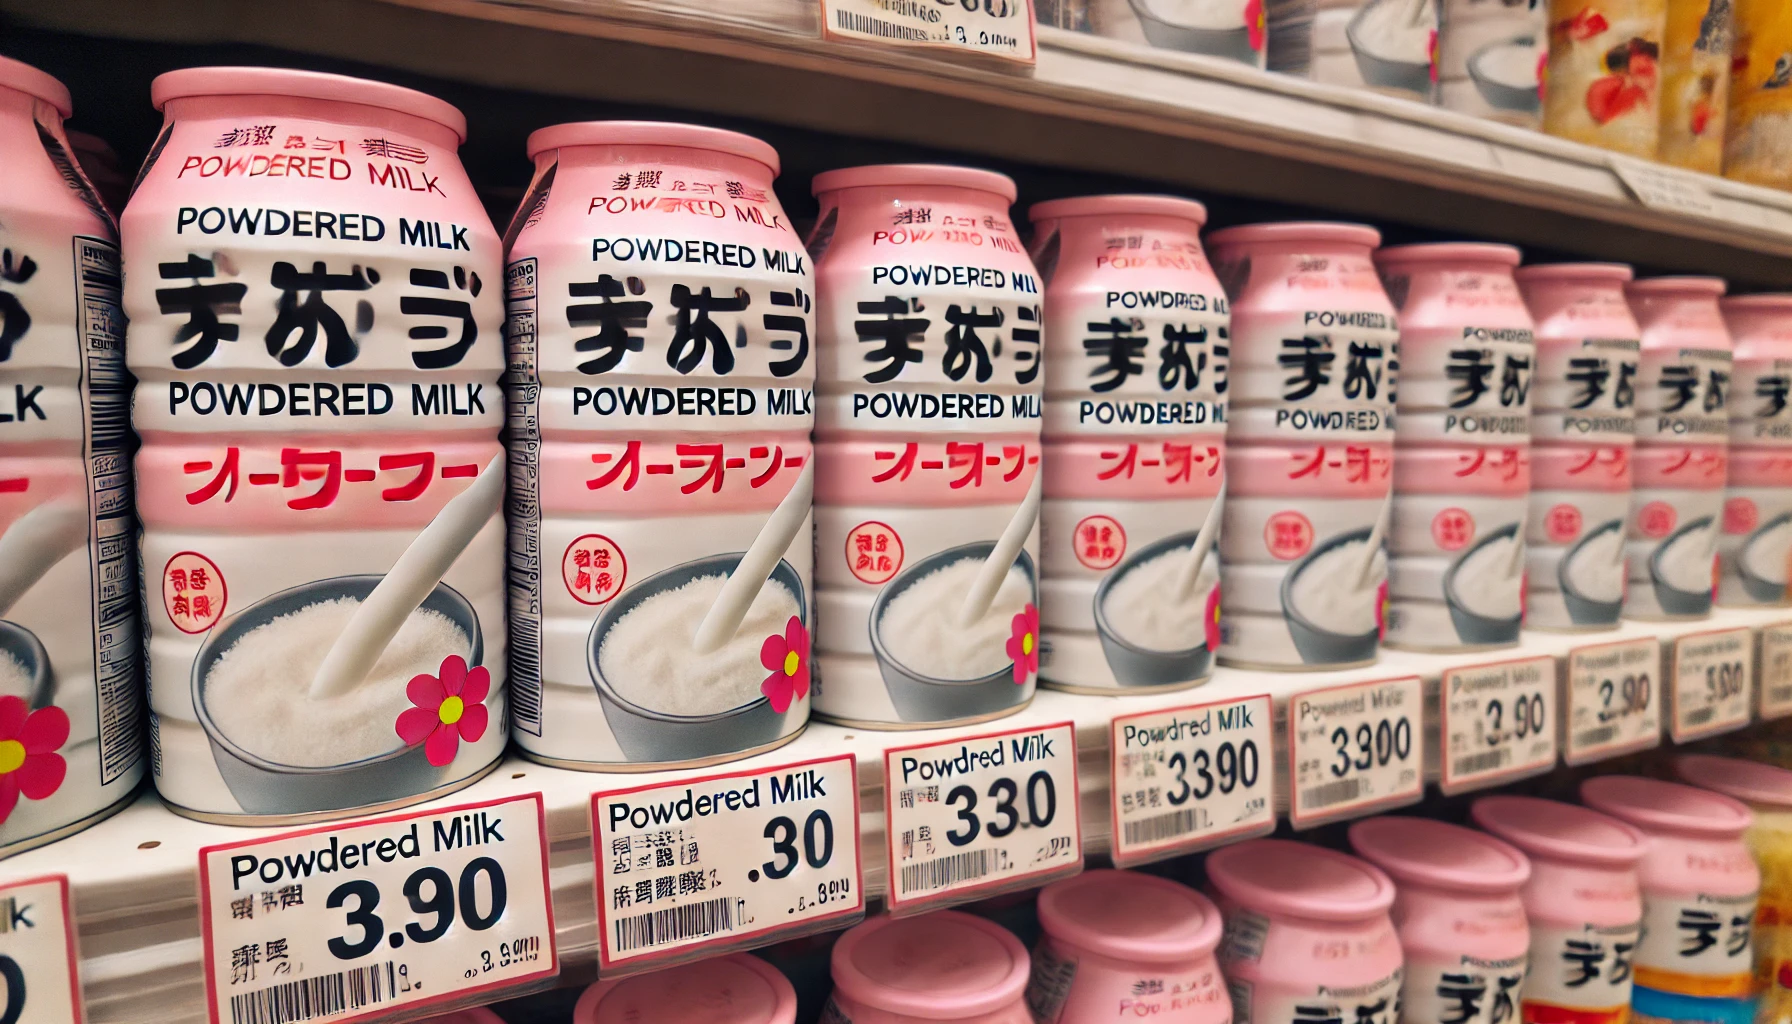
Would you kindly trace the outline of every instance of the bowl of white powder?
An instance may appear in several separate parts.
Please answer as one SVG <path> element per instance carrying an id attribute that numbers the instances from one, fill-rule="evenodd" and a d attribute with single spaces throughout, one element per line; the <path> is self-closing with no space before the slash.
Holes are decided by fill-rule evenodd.
<path id="1" fill-rule="evenodd" d="M 1357 68 L 1366 85 L 1372 88 L 1398 90 L 1428 95 L 1432 92 L 1431 46 L 1437 30 L 1436 0 L 1368 0 L 1346 25 L 1346 33 Z"/>
<path id="2" fill-rule="evenodd" d="M 1517 642 L 1522 621 L 1524 560 L 1520 524 L 1512 523 L 1493 531 L 1479 539 L 1454 561 L 1444 575 L 1444 595 L 1459 641 L 1470 645 L 1505 645 Z"/>
<path id="3" fill-rule="evenodd" d="M 1764 604 L 1786 603 L 1789 569 L 1788 561 L 1792 556 L 1792 512 L 1771 518 L 1762 524 L 1744 540 L 1736 555 L 1737 572 L 1745 590 L 1751 599 Z"/>
<path id="4" fill-rule="evenodd" d="M 1544 51 L 1534 37 L 1526 36 L 1492 43 L 1475 50 L 1467 59 L 1467 72 L 1481 98 L 1497 110 L 1529 115 L 1537 114 L 1540 109 L 1539 70 Z"/>
<path id="5" fill-rule="evenodd" d="M 1128 0 L 1148 43 L 1155 47 L 1227 58 L 1253 65 L 1259 65 L 1261 55 L 1251 47 L 1250 30 L 1244 21 L 1249 0 Z"/>
<path id="6" fill-rule="evenodd" d="M 1105 576 L 1094 594 L 1094 621 L 1106 660 L 1120 687 L 1160 687 L 1190 684 L 1210 675 L 1213 653 L 1206 645 L 1205 614 L 1211 594 L 1218 585 L 1218 556 L 1209 550 L 1191 593 L 1179 602 L 1172 597 L 1188 561 L 1196 534 L 1183 532 L 1141 547 Z"/>
<path id="7" fill-rule="evenodd" d="M 628 763 L 641 766 L 711 760 L 767 747 L 796 733 L 784 727 L 788 715 L 806 715 L 806 699 L 793 699 L 783 712 L 776 711 L 760 689 L 768 674 L 759 657 L 768 636 L 784 636 L 792 615 L 809 625 L 805 588 L 794 566 L 780 559 L 733 636 L 716 651 L 700 655 L 693 650 L 693 636 L 744 553 L 736 552 L 692 560 L 655 573 L 614 599 L 593 623 L 587 646 L 587 664 L 607 722 Z"/>
<path id="8" fill-rule="evenodd" d="M 1617 625 L 1621 614 L 1625 588 L 1624 536 L 1622 520 L 1611 520 L 1590 530 L 1571 546 L 1557 565 L 1556 576 L 1566 609 L 1573 625 L 1585 627 L 1609 627 Z"/>
<path id="9" fill-rule="evenodd" d="M 1649 567 L 1655 595 L 1663 613 L 1672 616 L 1702 617 L 1709 614 L 1713 599 L 1713 579 L 1715 544 L 1713 516 L 1705 516 L 1690 520 L 1660 542 L 1649 557 Z"/>
<path id="10" fill-rule="evenodd" d="M 0 619 L 0 696 L 14 696 L 24 699 L 28 708 L 34 710 L 49 705 L 54 695 L 54 679 L 47 651 L 32 631 L 10 621 Z"/>
<path id="11" fill-rule="evenodd" d="M 309 687 L 327 653 L 382 575 L 352 575 L 314 581 L 272 594 L 214 626 L 195 657 L 191 680 L 194 707 L 228 789 L 247 814 L 294 815 L 376 805 L 432 791 L 466 773 L 453 764 L 431 766 L 422 743 L 408 747 L 395 731 L 399 714 L 413 706 L 406 689 L 418 674 L 437 676 L 445 658 L 459 654 L 470 668 L 482 664 L 483 640 L 476 611 L 460 593 L 441 582 L 407 619 L 361 684 L 338 696 L 312 698 Z M 494 714 L 488 729 L 507 728 L 502 715 Z"/>
<path id="12" fill-rule="evenodd" d="M 1297 651 L 1305 664 L 1330 668 L 1373 663 L 1380 637 L 1378 607 L 1381 586 L 1387 576 L 1385 547 L 1370 553 L 1367 547 L 1372 528 L 1363 528 L 1336 535 L 1317 545 L 1283 577 L 1280 595 L 1284 618 Z M 1365 557 L 1372 560 L 1367 580 L 1362 577 Z"/>
<path id="13" fill-rule="evenodd" d="M 900 719 L 907 723 L 941 723 L 992 716 L 1026 702 L 1033 692 L 1032 680 L 1017 686 L 1006 645 L 1012 634 L 1012 620 L 1030 604 L 1037 606 L 1037 575 L 1031 555 L 1021 550 L 982 617 L 967 625 L 957 621 L 964 596 L 993 550 L 994 542 L 985 541 L 956 546 L 917 560 L 888 582 L 874 599 L 869 619 L 870 640 L 889 696 Z"/>

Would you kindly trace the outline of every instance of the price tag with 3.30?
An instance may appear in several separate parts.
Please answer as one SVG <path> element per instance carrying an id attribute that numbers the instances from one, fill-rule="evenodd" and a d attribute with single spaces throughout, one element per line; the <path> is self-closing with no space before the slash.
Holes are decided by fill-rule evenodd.
<path id="1" fill-rule="evenodd" d="M 1565 762 L 1573 766 L 1656 746 L 1660 743 L 1661 719 L 1659 692 L 1660 652 L 1658 641 L 1650 636 L 1635 639 L 1573 648 L 1567 659 Z"/>
<path id="2" fill-rule="evenodd" d="M 1289 698 L 1288 725 L 1292 781 L 1290 823 L 1299 829 L 1344 816 L 1355 816 L 1370 808 L 1383 809 L 1415 802 L 1423 796 L 1423 731 L 1421 727 L 1422 691 L 1419 677 L 1333 686 Z"/>
<path id="3" fill-rule="evenodd" d="M 1758 641 L 1759 689 L 1759 714 L 1763 721 L 1792 715 L 1792 623 L 1779 623 L 1762 627 Z"/>
<path id="4" fill-rule="evenodd" d="M 0 884 L 0 1024 L 81 1024 L 83 1017 L 67 877 L 55 875 Z"/>
<path id="5" fill-rule="evenodd" d="M 1443 751 L 1440 789 L 1447 794 L 1465 792 L 1553 768 L 1557 755 L 1556 698 L 1556 662 L 1552 656 L 1525 659 L 1446 670 L 1441 677 L 1440 711 Z"/>
<path id="6" fill-rule="evenodd" d="M 1118 717 L 1112 721 L 1110 740 L 1114 862 L 1128 866 L 1211 846 L 1226 840 L 1266 834 L 1274 829 L 1272 744 L 1273 706 L 1270 697 L 1260 696 Z"/>
<path id="7" fill-rule="evenodd" d="M 1674 642 L 1670 688 L 1673 699 L 1669 730 L 1674 743 L 1682 743 L 1743 727 L 1750 722 L 1753 705 L 1753 638 L 1747 627 L 1684 635 Z"/>
<path id="8" fill-rule="evenodd" d="M 512 798 L 327 826 L 272 837 L 203 848 L 199 854 L 201 909 L 208 1002 L 212 1024 L 258 1024 L 265 1021 L 333 1023 L 389 1013 L 396 1009 L 443 1002 L 558 974 L 558 965 L 548 881 L 543 805 L 539 793 Z"/>

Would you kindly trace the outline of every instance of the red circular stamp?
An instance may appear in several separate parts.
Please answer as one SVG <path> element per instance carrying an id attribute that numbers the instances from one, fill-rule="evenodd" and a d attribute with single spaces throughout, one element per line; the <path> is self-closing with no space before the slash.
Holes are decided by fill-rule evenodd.
<path id="1" fill-rule="evenodd" d="M 1547 537 L 1558 543 L 1569 543 L 1579 536 L 1583 525 L 1583 515 L 1577 506 L 1567 503 L 1561 503 L 1550 508 L 1545 514 L 1544 524 Z"/>
<path id="2" fill-rule="evenodd" d="M 222 618 L 227 606 L 228 593 L 225 578 L 214 562 L 204 555 L 184 550 L 171 557 L 164 567 L 162 586 L 165 608 L 170 619 L 177 628 L 186 633 L 196 634 L 206 632 Z"/>
<path id="3" fill-rule="evenodd" d="M 562 563 L 563 580 L 570 595 L 583 605 L 603 605 L 621 593 L 627 577 L 627 560 L 618 545 L 611 539 L 599 534 L 587 534 L 576 539 L 566 548 Z"/>
<path id="4" fill-rule="evenodd" d="M 1431 530 L 1434 541 L 1439 548 L 1445 551 L 1456 551 L 1466 546 L 1474 539 L 1476 526 L 1473 516 L 1463 508 L 1451 507 L 1440 511 L 1433 518 Z"/>
<path id="5" fill-rule="evenodd" d="M 1280 560 L 1291 560 L 1302 556 L 1311 549 L 1315 535 L 1313 526 L 1305 515 L 1292 511 L 1282 511 L 1271 515 L 1264 525 L 1264 540 L 1270 554 Z"/>
<path id="6" fill-rule="evenodd" d="M 846 564 L 857 579 L 868 584 L 882 584 L 892 578 L 901 568 L 904 558 L 904 548 L 900 537 L 892 527 L 879 521 L 867 521 L 856 526 L 849 532 L 845 546 Z"/>
<path id="7" fill-rule="evenodd" d="M 1723 525 L 1723 533 L 1733 535 L 1745 535 L 1753 532 L 1759 524 L 1759 511 L 1755 501 L 1744 497 L 1730 498 L 1724 506 Z"/>
<path id="8" fill-rule="evenodd" d="M 1084 518 L 1077 524 L 1073 541 L 1075 555 L 1081 564 L 1093 570 L 1103 570 L 1111 568 L 1119 562 L 1126 552 L 1127 540 L 1123 527 L 1114 519 L 1105 515 L 1093 515 Z"/>
<path id="9" fill-rule="evenodd" d="M 1651 501 L 1638 510 L 1638 528 L 1646 536 L 1652 538 L 1664 537 L 1674 529 L 1677 522 L 1677 513 L 1673 506 L 1663 501 Z"/>

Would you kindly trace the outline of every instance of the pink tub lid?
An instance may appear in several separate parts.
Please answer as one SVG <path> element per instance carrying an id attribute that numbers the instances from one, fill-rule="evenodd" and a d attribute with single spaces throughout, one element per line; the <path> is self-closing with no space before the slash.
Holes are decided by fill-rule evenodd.
<path id="1" fill-rule="evenodd" d="M 1635 776 L 1611 775 L 1586 779 L 1580 786 L 1580 799 L 1589 806 L 1640 828 L 1715 837 L 1740 837 L 1752 823 L 1753 815 L 1745 805 L 1731 797 L 1689 785 Z"/>
<path id="2" fill-rule="evenodd" d="M 1392 881 L 1378 868 L 1358 858 L 1326 848 L 1288 840 L 1264 839 L 1243 842 L 1214 851 L 1207 859 L 1206 870 L 1211 883 L 1227 897 L 1248 908 L 1269 914 L 1327 921 L 1357 921 L 1385 913 L 1391 907 L 1395 893 Z"/>
<path id="3" fill-rule="evenodd" d="M 1513 246 L 1493 243 L 1465 242 L 1408 244 L 1380 249 L 1374 256 L 1378 263 L 1440 262 L 1461 263 L 1493 263 L 1516 268 L 1522 258 L 1521 250 Z"/>
<path id="4" fill-rule="evenodd" d="M 1034 222 L 1067 217 L 1133 215 L 1173 217 L 1191 221 L 1198 225 L 1206 223 L 1207 213 L 1205 205 L 1194 200 L 1164 195 L 1102 195 L 1065 198 L 1037 203 L 1028 210 L 1028 217 Z"/>
<path id="5" fill-rule="evenodd" d="M 1634 866 L 1646 852 L 1646 837 L 1631 825 L 1596 811 L 1566 803 L 1533 797 L 1496 795 L 1478 798 L 1471 807 L 1471 815 L 1479 826 L 1514 845 L 1530 856 L 1620 868 Z"/>
<path id="6" fill-rule="evenodd" d="M 1588 263 L 1537 264 L 1520 267 L 1514 271 L 1515 278 L 1522 283 L 1585 280 L 1601 280 L 1628 282 L 1633 279 L 1634 271 L 1630 265 L 1617 263 Z"/>
<path id="7" fill-rule="evenodd" d="M 875 917 L 845 932 L 835 944 L 830 961 L 835 987 L 856 1003 L 906 1016 L 934 1020 L 948 1020 L 985 1015 L 1010 1005 L 1022 997 L 1029 975 L 1029 954 L 1015 936 L 990 921 L 957 911 L 941 911 L 910 918 Z"/>
<path id="8" fill-rule="evenodd" d="M 1211 245 L 1257 244 L 1264 243 L 1319 243 L 1363 245 L 1372 249 L 1380 245 L 1381 237 L 1379 230 L 1366 225 L 1343 222 L 1280 222 L 1230 227 L 1215 232 L 1208 238 Z"/>
<path id="9" fill-rule="evenodd" d="M 1792 771 L 1773 765 L 1733 758 L 1688 753 L 1675 759 L 1676 774 L 1687 783 L 1740 800 L 1769 807 L 1792 808 Z"/>
<path id="10" fill-rule="evenodd" d="M 771 145 L 746 134 L 705 126 L 678 123 L 639 121 L 588 121 L 557 124 L 539 129 L 529 135 L 526 145 L 527 154 L 532 159 L 541 152 L 570 146 L 591 145 L 649 145 L 679 147 L 720 152 L 753 160 L 767 166 L 775 177 L 781 169 L 778 154 Z"/>
<path id="11" fill-rule="evenodd" d="M 1736 310 L 1792 312 L 1792 293 L 1763 293 L 1730 297 L 1720 300 L 1720 306 L 1725 312 Z"/>
<path id="12" fill-rule="evenodd" d="M 578 1000 L 572 1016 L 572 1024 L 636 1024 L 645 1020 L 658 1024 L 792 1024 L 797 1013 L 796 997 L 791 983 L 771 965 L 755 956 L 737 954 L 672 967 L 618 980 L 601 981 L 587 988 Z"/>
<path id="13" fill-rule="evenodd" d="M 1152 875 L 1116 870 L 1090 870 L 1048 886 L 1038 895 L 1038 915 L 1043 929 L 1054 938 L 1100 955 L 1128 962 L 1171 963 L 1193 960 L 1211 953 L 1218 943 L 1222 930 L 1220 914 L 1210 900 L 1184 885 Z"/>
<path id="14" fill-rule="evenodd" d="M 160 112 L 171 101 L 187 97 L 265 95 L 361 104 L 392 110 L 433 121 L 451 130 L 463 143 L 466 138 L 466 121 L 460 110 L 449 103 L 419 91 L 387 83 L 327 73 L 263 67 L 204 67 L 176 70 L 159 75 L 152 81 L 151 96 L 154 107 Z"/>
<path id="15" fill-rule="evenodd" d="M 1670 276 L 1642 279 L 1631 282 L 1627 287 L 1627 292 L 1632 295 L 1648 296 L 1680 294 L 1721 296 L 1727 291 L 1727 283 L 1723 278 L 1698 276 Z"/>
<path id="16" fill-rule="evenodd" d="M 493 1011 L 483 1007 L 475 1007 L 433 1017 L 417 1022 L 417 1024 L 505 1024 Z"/>
<path id="17" fill-rule="evenodd" d="M 1529 879 L 1531 868 L 1528 859 L 1515 847 L 1486 833 L 1444 822 L 1422 818 L 1389 816 L 1360 820 L 1349 827 L 1349 839 L 1357 854 L 1380 868 L 1400 884 L 1428 886 L 1464 892 L 1485 893 L 1515 892 Z"/>
<path id="18" fill-rule="evenodd" d="M 10 88 L 51 104 L 66 118 L 72 115 L 72 101 L 68 89 L 56 78 L 32 66 L 13 59 L 0 56 L 0 87 Z"/>
<path id="19" fill-rule="evenodd" d="M 1018 195 L 1016 183 L 1008 176 L 997 172 L 951 165 L 919 164 L 888 164 L 863 166 L 826 171 L 816 176 L 812 183 L 812 194 L 817 195 L 839 190 L 863 187 L 941 186 L 971 189 L 997 195 L 1008 203 L 1014 202 Z"/>

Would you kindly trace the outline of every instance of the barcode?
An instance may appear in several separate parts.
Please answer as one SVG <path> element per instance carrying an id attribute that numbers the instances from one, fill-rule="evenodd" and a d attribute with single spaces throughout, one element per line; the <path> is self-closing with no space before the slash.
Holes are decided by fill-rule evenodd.
<path id="1" fill-rule="evenodd" d="M 1467 776 L 1498 769 L 1509 759 L 1511 751 L 1504 749 L 1497 749 L 1456 758 L 1453 762 L 1453 774 L 1457 776 Z"/>
<path id="2" fill-rule="evenodd" d="M 1326 783 L 1305 789 L 1300 792 L 1300 803 L 1302 808 L 1307 810 L 1318 809 L 1359 798 L 1363 787 L 1363 780 L 1359 778 L 1349 778 Z"/>
<path id="3" fill-rule="evenodd" d="M 977 850 L 954 854 L 903 867 L 901 874 L 901 892 L 906 893 L 922 892 L 946 887 L 962 881 L 981 878 L 993 872 L 996 862 L 996 850 Z"/>
<path id="4" fill-rule="evenodd" d="M 1156 842 L 1194 832 L 1200 823 L 1197 808 L 1188 808 L 1148 818 L 1123 823 L 1124 842 L 1129 845 Z"/>
<path id="5" fill-rule="evenodd" d="M 705 901 L 620 919 L 615 922 L 615 940 L 617 951 L 621 952 L 729 932 L 734 930 L 734 897 L 720 897 Z"/>
<path id="6" fill-rule="evenodd" d="M 844 10 L 837 10 L 836 15 L 836 26 L 843 31 L 860 33 L 917 42 L 927 42 L 927 36 L 924 30 L 890 23 L 880 19 Z"/>
<path id="7" fill-rule="evenodd" d="M 287 1024 L 340 1014 L 390 1000 L 396 992 L 396 975 L 394 961 L 286 983 L 230 997 L 230 1011 L 233 1024 Z"/>
<path id="8" fill-rule="evenodd" d="M 1784 703 L 1792 699 L 1792 686 L 1775 686 L 1769 688 L 1767 692 L 1769 701 L 1776 704 Z"/>
<path id="9" fill-rule="evenodd" d="M 1579 748 L 1596 747 L 1610 742 L 1615 738 L 1617 730 L 1615 725 L 1605 725 L 1577 732 L 1574 738 L 1574 745 Z"/>
<path id="10" fill-rule="evenodd" d="M 1688 726 L 1697 726 L 1711 721 L 1715 716 L 1717 710 L 1716 706 L 1706 706 L 1686 713 L 1683 717 L 1683 725 Z"/>

